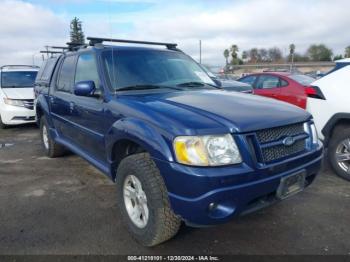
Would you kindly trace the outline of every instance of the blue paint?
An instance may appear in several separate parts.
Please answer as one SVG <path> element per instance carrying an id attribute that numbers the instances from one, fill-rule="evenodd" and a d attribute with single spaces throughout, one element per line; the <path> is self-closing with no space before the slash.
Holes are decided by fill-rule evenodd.
<path id="1" fill-rule="evenodd" d="M 225 222 L 237 215 L 251 211 L 277 201 L 273 196 L 278 187 L 280 178 L 301 171 L 306 172 L 307 181 L 309 186 L 320 169 L 323 152 L 321 145 L 311 143 L 312 139 L 305 132 L 294 139 L 307 139 L 305 151 L 266 164 L 257 157 L 265 147 L 283 145 L 283 141 L 274 141 L 269 144 L 258 145 L 256 134 L 258 130 L 305 122 L 312 123 L 312 117 L 306 111 L 282 102 L 252 95 L 213 89 L 197 89 L 187 90 L 157 89 L 115 92 L 107 77 L 101 57 L 103 51 L 112 47 L 84 49 L 61 56 L 49 83 L 50 87 L 45 89 L 37 85 L 35 89 L 37 96 L 37 111 L 46 116 L 50 127 L 50 133 L 57 143 L 62 144 L 88 161 L 112 179 L 115 180 L 117 163 L 113 157 L 113 149 L 115 144 L 121 141 L 131 141 L 139 145 L 150 154 L 159 169 L 167 187 L 170 201 L 175 213 L 181 216 L 190 225 L 210 225 Z M 243 160 L 241 164 L 216 167 L 200 167 L 186 166 L 176 162 L 172 146 L 174 137 L 188 135 L 228 134 L 232 134 L 240 150 Z M 75 56 L 90 53 L 96 57 L 102 95 L 98 97 L 88 96 L 77 96 L 72 93 L 56 91 L 58 72 L 65 56 Z M 148 48 L 132 47 L 114 47 L 113 51 L 117 53 L 141 50 L 147 52 Z M 84 82 L 80 88 L 91 90 L 91 84 Z M 158 52 L 180 52 L 172 50 L 162 50 Z M 215 207 L 212 211 L 209 207 L 212 202 Z M 151 52 L 157 52 L 155 48 Z"/>

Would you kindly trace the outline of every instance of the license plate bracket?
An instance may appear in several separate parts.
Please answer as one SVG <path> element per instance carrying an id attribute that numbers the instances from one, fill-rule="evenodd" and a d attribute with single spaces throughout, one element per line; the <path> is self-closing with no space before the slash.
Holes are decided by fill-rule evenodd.
<path id="1" fill-rule="evenodd" d="M 279 187 L 278 187 L 276 195 L 278 199 L 284 199 L 291 196 L 304 190 L 305 186 L 305 183 L 306 173 L 304 170 L 281 178 Z"/>

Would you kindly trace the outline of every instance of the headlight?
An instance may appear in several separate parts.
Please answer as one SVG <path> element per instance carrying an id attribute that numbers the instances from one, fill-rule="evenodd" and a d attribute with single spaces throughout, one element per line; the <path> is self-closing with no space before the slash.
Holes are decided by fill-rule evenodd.
<path id="1" fill-rule="evenodd" d="M 230 134 L 220 135 L 196 136 L 182 136 L 175 138 L 174 143 L 174 149 L 177 161 L 182 164 L 198 166 L 216 166 L 234 164 L 241 163 L 242 161 L 240 153 L 237 146 L 235 142 Z"/>
<path id="2" fill-rule="evenodd" d="M 17 106 L 23 107 L 24 105 L 24 101 L 20 100 L 12 99 L 4 98 L 4 103 L 8 105 Z"/>

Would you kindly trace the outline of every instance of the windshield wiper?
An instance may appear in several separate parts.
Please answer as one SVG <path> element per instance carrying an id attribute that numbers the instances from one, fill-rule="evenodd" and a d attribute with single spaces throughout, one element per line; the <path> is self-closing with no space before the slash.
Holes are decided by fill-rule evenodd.
<path id="1" fill-rule="evenodd" d="M 135 90 L 139 90 L 156 89 L 166 88 L 170 89 L 181 90 L 181 89 L 175 87 L 160 85 L 146 84 L 144 85 L 133 85 L 120 88 L 116 89 L 116 91 L 122 91 Z"/>
<path id="2" fill-rule="evenodd" d="M 191 82 L 186 82 L 178 84 L 177 85 L 177 86 L 182 87 L 200 87 L 209 86 L 214 88 L 221 89 L 221 88 L 215 85 L 209 84 L 210 83 L 198 82 L 193 81 Z"/>
<path id="3" fill-rule="evenodd" d="M 182 87 L 195 87 L 200 86 L 200 87 L 205 85 L 205 83 L 201 82 L 197 82 L 193 81 L 191 82 L 186 82 L 178 84 L 177 85 L 177 86 Z"/>

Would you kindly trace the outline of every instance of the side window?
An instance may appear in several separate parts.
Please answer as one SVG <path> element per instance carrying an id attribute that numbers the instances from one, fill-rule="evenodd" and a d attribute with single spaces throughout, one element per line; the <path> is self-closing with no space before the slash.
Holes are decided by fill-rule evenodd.
<path id="1" fill-rule="evenodd" d="M 48 60 L 42 73 L 41 78 L 42 81 L 50 81 L 53 71 L 54 68 L 58 59 L 56 58 L 52 58 Z"/>
<path id="2" fill-rule="evenodd" d="M 259 89 L 264 89 L 275 88 L 280 86 L 280 82 L 278 77 L 266 75 L 261 75 L 258 80 L 256 84 L 256 88 Z"/>
<path id="3" fill-rule="evenodd" d="M 36 82 L 41 80 L 41 79 L 43 72 L 45 69 L 47 62 L 47 60 L 43 62 L 41 66 L 39 71 L 38 72 L 36 79 Z"/>
<path id="4" fill-rule="evenodd" d="M 64 60 L 62 65 L 60 71 L 58 78 L 57 87 L 56 89 L 59 91 L 68 92 L 72 92 L 72 88 L 74 79 L 75 56 L 69 56 L 64 59 Z"/>
<path id="5" fill-rule="evenodd" d="M 97 94 L 101 93 L 100 86 L 100 81 L 99 79 L 97 66 L 95 57 L 93 54 L 89 53 L 90 54 L 83 54 L 79 56 L 77 64 L 75 79 L 75 83 L 82 81 L 94 81 L 96 89 L 95 94 Z"/>
<path id="6" fill-rule="evenodd" d="M 249 84 L 253 86 L 254 83 L 257 77 L 253 75 L 252 76 L 248 76 L 240 80 L 241 82 Z"/>
<path id="7" fill-rule="evenodd" d="M 290 84 L 286 81 L 280 78 L 280 85 L 281 87 L 285 87 L 289 85 Z"/>

